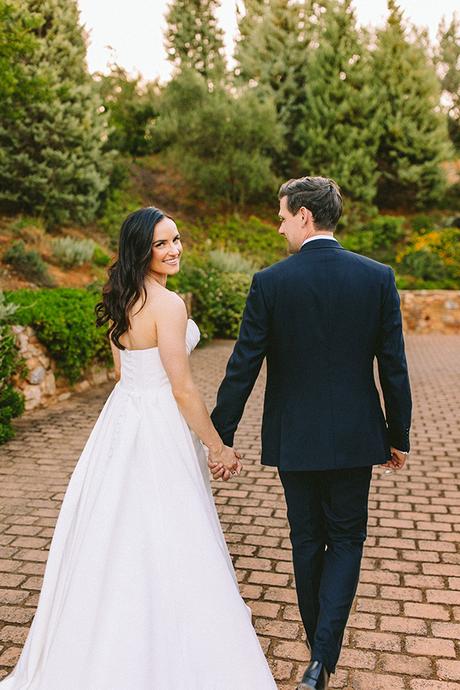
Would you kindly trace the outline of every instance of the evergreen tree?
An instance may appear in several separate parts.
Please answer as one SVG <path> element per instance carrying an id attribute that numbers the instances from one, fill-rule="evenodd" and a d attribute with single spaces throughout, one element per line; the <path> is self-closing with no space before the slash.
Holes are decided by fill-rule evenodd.
<path id="1" fill-rule="evenodd" d="M 238 64 L 236 72 L 240 83 L 249 84 L 254 87 L 261 101 L 268 98 L 274 102 L 283 131 L 285 146 L 282 157 L 277 161 L 277 167 L 284 176 L 294 176 L 301 173 L 301 162 L 299 138 L 299 126 L 303 117 L 303 109 L 307 72 L 308 49 L 315 26 L 310 17 L 313 11 L 311 0 L 296 0 L 292 3 L 285 0 L 246 0 L 247 14 L 239 18 L 240 38 L 238 42 L 235 57 Z"/>
<path id="2" fill-rule="evenodd" d="M 170 5 L 166 16 L 167 26 L 165 45 L 167 52 L 167 56 L 179 72 L 185 69 L 191 69 L 196 71 L 205 78 L 209 85 L 217 83 L 223 78 L 225 71 L 223 32 L 217 23 L 216 10 L 219 5 L 218 0 L 173 0 Z"/>
<path id="3" fill-rule="evenodd" d="M 439 41 L 438 62 L 442 71 L 442 75 L 441 84 L 447 107 L 448 119 L 448 129 L 450 137 L 456 149 L 460 151 L 460 20 L 454 15 L 448 27 L 444 19 L 440 24 L 438 36 Z"/>
<path id="4" fill-rule="evenodd" d="M 72 0 L 17 0 L 17 7 L 26 15 L 32 15 L 35 26 L 33 30 L 34 50 L 23 62 L 25 74 L 30 81 L 41 84 L 41 97 L 29 100 L 24 104 L 20 91 L 15 91 L 16 102 L 22 107 L 20 119 L 12 116 L 4 117 L 0 124 L 0 203 L 7 209 L 42 215 L 50 225 L 62 222 L 89 222 L 94 217 L 98 207 L 100 195 L 108 183 L 110 155 L 102 153 L 107 134 L 106 116 L 100 112 L 101 104 L 92 80 L 87 72 L 85 59 L 86 49 L 76 2 Z"/>
<path id="5" fill-rule="evenodd" d="M 147 132 L 150 122 L 158 113 L 160 97 L 160 89 L 158 83 L 154 81 L 142 86 L 140 76 L 130 77 L 122 67 L 113 64 L 109 74 L 96 74 L 100 95 L 105 109 L 108 114 L 110 131 L 108 142 L 108 149 L 114 149 L 125 154 L 140 156 L 151 153 L 152 148 Z"/>
<path id="6" fill-rule="evenodd" d="M 247 39 L 251 37 L 256 25 L 260 23 L 263 19 L 265 11 L 270 8 L 270 0 L 245 0 L 244 5 L 244 12 L 242 12 L 240 7 L 237 3 L 236 9 L 239 34 L 238 47 Z"/>
<path id="7" fill-rule="evenodd" d="M 0 73 L 2 77 L 0 81 L 0 122 L 7 118 L 15 118 L 19 120 L 22 114 L 22 110 L 20 106 L 40 96 L 40 84 L 35 80 L 31 79 L 23 64 L 33 55 L 36 42 L 31 32 L 36 25 L 33 18 L 30 14 L 19 11 L 18 7 L 7 0 L 0 0 Z"/>
<path id="8" fill-rule="evenodd" d="M 440 89 L 436 73 L 421 41 L 409 41 L 401 12 L 395 0 L 388 0 L 389 15 L 386 26 L 377 33 L 377 45 L 374 56 L 374 75 L 383 129 L 377 156 L 380 174 L 378 196 L 379 205 L 385 207 L 410 206 L 415 203 L 419 208 L 437 202 L 443 193 L 445 182 L 440 164 L 449 154 L 449 145 L 445 120 L 439 111 Z"/>
<path id="9" fill-rule="evenodd" d="M 218 201 L 224 200 L 233 207 L 238 207 L 247 202 L 260 201 L 267 193 L 273 195 L 279 182 L 272 169 L 273 154 L 281 146 L 281 134 L 273 105 L 268 101 L 261 103 L 252 91 L 235 94 L 221 87 L 209 93 L 205 79 L 194 71 L 189 70 L 181 73 L 169 83 L 165 90 L 160 115 L 152 129 L 152 137 L 163 149 L 167 144 L 169 154 L 181 172 L 196 191 L 197 195 Z"/>
<path id="10" fill-rule="evenodd" d="M 312 53 L 308 69 L 308 80 L 302 115 L 301 136 L 304 174 L 321 175 L 334 178 L 345 194 L 352 200 L 367 207 L 371 205 L 377 191 L 377 176 L 376 155 L 381 128 L 377 113 L 378 105 L 372 87 L 373 77 L 367 45 L 366 36 L 358 31 L 351 0 L 325 0 L 322 4 L 325 11 L 321 13 L 319 26 L 321 38 L 316 49 Z"/>

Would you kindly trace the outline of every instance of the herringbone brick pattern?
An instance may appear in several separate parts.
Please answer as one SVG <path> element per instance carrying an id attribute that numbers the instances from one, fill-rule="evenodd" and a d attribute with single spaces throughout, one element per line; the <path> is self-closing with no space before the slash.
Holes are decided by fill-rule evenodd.
<path id="1" fill-rule="evenodd" d="M 406 471 L 385 477 L 376 468 L 371 492 L 369 531 L 359 588 L 345 637 L 345 644 L 332 687 L 359 690 L 449 690 L 460 687 L 460 479 L 460 337 L 427 335 L 406 338 L 414 400 L 413 451 Z M 36 606 L 51 537 L 68 479 L 112 384 L 76 396 L 47 410 L 34 411 L 16 422 L 17 438 L 0 448 L 0 678 L 16 663 Z M 276 471 L 259 465 L 259 430 L 263 391 L 263 374 L 251 396 L 236 442 L 245 455 L 245 472 L 233 482 L 215 484 L 216 500 L 243 593 L 253 611 L 255 625 L 271 665 L 280 690 L 293 690 L 307 660 L 303 633 L 296 604 L 284 500 Z M 231 349 L 231 343 L 221 342 L 195 352 L 192 359 L 196 378 L 211 407 Z"/>

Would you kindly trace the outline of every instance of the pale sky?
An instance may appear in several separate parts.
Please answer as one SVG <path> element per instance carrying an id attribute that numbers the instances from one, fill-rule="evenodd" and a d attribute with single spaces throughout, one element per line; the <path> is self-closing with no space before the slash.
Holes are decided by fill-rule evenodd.
<path id="1" fill-rule="evenodd" d="M 131 74 L 140 73 L 147 81 L 159 76 L 162 81 L 167 81 L 171 72 L 170 63 L 166 60 L 163 35 L 165 26 L 164 16 L 169 0 L 85 0 L 78 0 L 81 13 L 81 22 L 89 33 L 88 64 L 90 71 L 107 71 L 108 62 L 115 61 Z M 458 0 L 400 0 L 399 4 L 404 11 L 406 19 L 419 26 L 428 27 L 431 38 L 435 39 L 439 22 L 444 15 L 449 21 L 458 6 Z M 386 0 L 354 0 L 359 23 L 365 25 L 381 26 L 385 21 L 387 4 Z M 229 58 L 233 51 L 233 44 L 236 33 L 236 4 L 239 0 L 221 0 L 221 6 L 218 14 L 220 25 L 224 29 L 227 53 Z"/>

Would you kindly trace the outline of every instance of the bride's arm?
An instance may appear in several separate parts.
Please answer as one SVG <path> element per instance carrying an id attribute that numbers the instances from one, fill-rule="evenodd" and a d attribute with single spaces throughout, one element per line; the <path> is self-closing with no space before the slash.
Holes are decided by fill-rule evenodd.
<path id="1" fill-rule="evenodd" d="M 214 462 L 222 463 L 225 467 L 237 469 L 238 465 L 232 449 L 224 445 L 211 420 L 205 404 L 200 392 L 193 380 L 186 345 L 187 314 L 185 305 L 181 298 L 170 292 L 158 299 L 155 315 L 159 353 L 163 365 L 170 381 L 174 397 L 182 414 L 189 426 L 209 449 Z"/>
<path id="2" fill-rule="evenodd" d="M 121 374 L 121 369 L 120 352 L 119 350 L 112 341 L 109 336 L 109 340 L 113 358 L 114 363 L 115 377 L 116 381 L 120 380 Z"/>

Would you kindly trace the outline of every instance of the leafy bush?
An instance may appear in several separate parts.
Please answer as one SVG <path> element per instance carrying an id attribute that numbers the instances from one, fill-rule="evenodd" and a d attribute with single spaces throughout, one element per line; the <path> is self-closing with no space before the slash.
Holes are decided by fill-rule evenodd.
<path id="1" fill-rule="evenodd" d="M 213 268 L 224 273 L 243 273 L 252 276 L 256 270 L 256 266 L 250 261 L 237 252 L 226 252 L 222 250 L 211 250 L 209 254 L 210 263 Z"/>
<path id="2" fill-rule="evenodd" d="M 15 219 L 11 226 L 13 231 L 20 231 L 25 228 L 33 227 L 37 227 L 44 230 L 44 225 L 43 220 L 38 217 L 31 216 L 25 215 L 21 215 Z"/>
<path id="3" fill-rule="evenodd" d="M 240 322 L 251 279 L 247 273 L 229 273 L 216 269 L 205 256 L 189 255 L 184 262 L 181 272 L 168 281 L 168 287 L 181 292 L 192 292 L 192 309 L 193 317 L 200 328 L 202 345 L 214 337 L 226 337 L 233 338 L 237 337 Z"/>
<path id="4" fill-rule="evenodd" d="M 460 285 L 460 228 L 453 227 L 435 230 L 412 239 L 397 256 L 399 270 L 403 276 L 427 282 L 426 284 L 416 283 L 417 288 L 459 289 Z"/>
<path id="5" fill-rule="evenodd" d="M 92 259 L 95 247 L 95 243 L 90 239 L 85 239 L 81 240 L 68 236 L 61 238 L 57 238 L 52 241 L 52 248 L 53 254 L 63 266 L 68 267 L 78 266 L 90 261 Z"/>
<path id="6" fill-rule="evenodd" d="M 375 247 L 390 247 L 403 238 L 405 233 L 404 231 L 405 217 L 386 215 L 377 215 L 369 224 L 369 230 L 374 234 Z"/>
<path id="7" fill-rule="evenodd" d="M 4 294 L 2 290 L 0 290 L 0 325 L 12 322 L 12 318 L 19 308 L 19 306 L 11 302 L 9 303 L 6 302 Z"/>
<path id="8" fill-rule="evenodd" d="M 10 421 L 24 412 L 25 402 L 23 394 L 15 390 L 12 383 L 12 378 L 15 373 L 25 374 L 25 363 L 16 347 L 14 335 L 8 323 L 19 308 L 13 303 L 5 303 L 4 295 L 0 290 L 0 445 L 14 437 L 15 433 Z"/>
<path id="9" fill-rule="evenodd" d="M 99 245 L 95 245 L 93 253 L 92 260 L 95 265 L 103 267 L 108 265 L 110 263 L 111 259 Z"/>
<path id="10" fill-rule="evenodd" d="M 4 293 L 8 302 L 14 302 L 22 307 L 15 315 L 15 321 L 20 324 L 33 326 L 39 339 L 46 347 L 56 363 L 58 372 L 68 379 L 70 383 L 76 383 L 85 369 L 94 359 L 107 364 L 111 362 L 111 353 L 105 329 L 98 329 L 95 324 L 95 305 L 100 299 L 100 294 L 82 289 L 58 288 L 53 290 L 22 290 Z"/>
<path id="11" fill-rule="evenodd" d="M 215 282 L 215 288 L 212 296 L 213 298 L 208 316 L 212 320 L 215 330 L 216 337 L 229 338 L 235 338 L 238 336 L 239 328 L 245 304 L 250 285 L 250 276 L 246 273 L 222 273 L 214 276 Z"/>
<path id="12" fill-rule="evenodd" d="M 411 222 L 411 226 L 414 231 L 418 233 L 424 232 L 432 228 L 433 224 L 432 217 L 426 214 L 418 214 L 412 218 Z"/>
<path id="13" fill-rule="evenodd" d="M 183 228 L 179 222 L 179 229 L 183 235 L 185 250 L 187 254 L 187 239 L 196 251 L 207 252 L 216 249 L 224 250 L 226 252 L 236 252 L 243 256 L 256 266 L 265 267 L 285 257 L 286 253 L 286 244 L 277 231 L 276 227 L 253 216 L 245 218 L 235 214 L 226 217 L 222 217 L 206 222 L 199 226 L 187 225 Z"/>
<path id="14" fill-rule="evenodd" d="M 446 267 L 441 257 L 436 253 L 431 252 L 429 249 L 422 249 L 411 252 L 407 252 L 401 261 L 401 268 L 407 273 L 416 278 L 420 278 L 426 281 L 435 281 L 444 280 L 448 277 Z"/>
<path id="15" fill-rule="evenodd" d="M 340 242 L 346 249 L 363 255 L 372 256 L 375 249 L 375 239 L 371 230 L 359 230 L 354 233 L 340 236 Z"/>
<path id="16" fill-rule="evenodd" d="M 393 248 L 394 244 L 403 238 L 405 233 L 404 230 L 405 219 L 402 217 L 387 215 L 379 215 L 372 219 L 360 230 L 355 231 L 353 234 L 344 235 L 341 239 L 342 244 L 348 249 L 361 253 L 367 253 L 371 254 L 377 250 Z"/>
<path id="17" fill-rule="evenodd" d="M 49 273 L 46 265 L 39 253 L 34 250 L 27 250 L 23 241 L 20 240 L 13 243 L 5 253 L 3 259 L 17 270 L 25 278 L 39 285 L 51 287 L 55 284 Z"/>
<path id="18" fill-rule="evenodd" d="M 10 224 L 10 228 L 15 238 L 21 239 L 27 242 L 34 242 L 42 238 L 45 234 L 45 227 L 42 219 L 30 216 L 19 216 Z"/>

